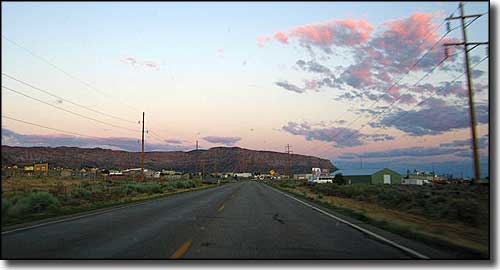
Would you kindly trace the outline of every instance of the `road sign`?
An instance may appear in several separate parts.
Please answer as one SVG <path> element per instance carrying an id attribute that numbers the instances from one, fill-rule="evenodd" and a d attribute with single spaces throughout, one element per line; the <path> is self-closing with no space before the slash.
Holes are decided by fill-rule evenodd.
<path id="1" fill-rule="evenodd" d="M 273 175 L 276 173 L 274 170 L 270 170 L 269 172 L 272 176 Z"/>

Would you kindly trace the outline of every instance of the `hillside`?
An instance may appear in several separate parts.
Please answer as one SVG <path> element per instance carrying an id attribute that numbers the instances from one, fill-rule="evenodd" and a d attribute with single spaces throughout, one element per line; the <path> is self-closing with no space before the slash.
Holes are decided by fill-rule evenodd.
<path id="1" fill-rule="evenodd" d="M 250 150 L 237 147 L 217 147 L 206 150 L 196 150 L 185 152 L 178 151 L 166 152 L 145 152 L 145 167 L 155 169 L 169 168 L 181 171 L 194 172 L 201 171 L 205 162 L 205 170 L 209 173 L 214 171 L 223 172 L 231 172 L 246 171 L 266 173 L 271 169 L 284 174 L 288 158 L 286 153 Z M 22 147 L 2 146 L 2 165 L 27 164 L 37 162 L 48 162 L 50 167 L 64 167 L 76 169 L 84 167 L 96 167 L 112 169 L 120 169 L 140 167 L 141 152 L 130 152 L 96 148 L 91 149 L 72 147 Z M 310 156 L 291 154 L 290 157 L 293 173 L 309 173 L 312 167 L 326 168 L 332 170 L 336 167 L 328 160 Z"/>

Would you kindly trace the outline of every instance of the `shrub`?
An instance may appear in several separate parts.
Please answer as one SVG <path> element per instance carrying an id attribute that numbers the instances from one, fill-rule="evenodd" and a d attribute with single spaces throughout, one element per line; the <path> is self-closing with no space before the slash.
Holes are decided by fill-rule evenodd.
<path id="1" fill-rule="evenodd" d="M 111 192 L 114 194 L 123 195 L 127 195 L 132 193 L 133 191 L 129 186 L 125 185 L 112 189 Z"/>
<path id="2" fill-rule="evenodd" d="M 46 211 L 57 211 L 60 206 L 60 202 L 51 194 L 47 192 L 32 192 L 21 198 L 9 209 L 8 214 L 10 216 L 17 216 L 27 214 L 40 213 Z"/>
<path id="3" fill-rule="evenodd" d="M 157 183 L 127 183 L 126 185 L 121 187 L 117 192 L 119 193 L 126 194 L 131 194 L 132 192 L 143 193 L 162 193 L 163 191 L 162 185 L 161 185 Z"/>
<path id="4" fill-rule="evenodd" d="M 467 200 L 459 198 L 460 199 L 452 199 L 448 205 L 442 213 L 441 216 L 449 219 L 454 221 L 456 220 L 468 224 L 477 225 L 479 221 L 478 214 L 480 207 L 477 202 L 471 200 Z"/>
<path id="5" fill-rule="evenodd" d="M 176 182 L 176 187 L 177 189 L 181 189 L 186 188 L 186 187 L 184 182 Z"/>
<path id="6" fill-rule="evenodd" d="M 194 181 L 187 180 L 189 181 L 184 181 L 184 184 L 185 188 L 192 188 L 196 187 L 196 185 Z"/>
<path id="7" fill-rule="evenodd" d="M 71 196 L 77 198 L 85 199 L 91 197 L 92 194 L 93 193 L 88 190 L 84 188 L 78 187 L 71 192 Z"/>
<path id="8" fill-rule="evenodd" d="M 163 191 L 162 186 L 160 184 L 154 183 L 147 186 L 148 193 L 162 193 Z"/>
<path id="9" fill-rule="evenodd" d="M 1 202 L 2 204 L 2 217 L 6 215 L 9 210 L 12 206 L 12 202 L 10 200 L 6 199 L 3 199 L 3 197 Z"/>
<path id="10" fill-rule="evenodd" d="M 86 189 L 90 187 L 90 185 L 91 185 L 89 181 L 82 181 L 80 185 L 81 187 Z"/>

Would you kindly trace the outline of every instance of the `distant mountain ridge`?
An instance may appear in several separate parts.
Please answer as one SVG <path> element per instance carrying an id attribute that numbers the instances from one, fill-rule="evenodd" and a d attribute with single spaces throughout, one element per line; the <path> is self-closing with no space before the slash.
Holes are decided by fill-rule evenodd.
<path id="1" fill-rule="evenodd" d="M 189 172 L 201 172 L 204 165 L 206 173 L 215 172 L 256 172 L 265 173 L 272 169 L 283 175 L 286 171 L 289 158 L 290 160 L 292 173 L 310 173 L 312 167 L 326 168 L 332 171 L 336 168 L 329 160 L 311 156 L 281 153 L 269 151 L 251 150 L 238 147 L 215 147 L 207 150 L 203 150 L 160 152 L 145 152 L 145 167 L 157 170 L 167 168 Z M 48 162 L 50 167 L 63 167 L 77 169 L 84 167 L 95 167 L 113 169 L 121 169 L 141 167 L 141 152 L 130 152 L 98 148 L 58 147 L 22 147 L 2 145 L 2 165 L 27 164 L 37 162 Z"/>

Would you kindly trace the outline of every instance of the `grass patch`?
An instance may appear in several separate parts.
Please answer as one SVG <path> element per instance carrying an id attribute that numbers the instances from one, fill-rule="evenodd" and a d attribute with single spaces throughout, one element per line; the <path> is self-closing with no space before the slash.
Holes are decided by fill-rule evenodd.
<path id="1" fill-rule="evenodd" d="M 26 179 L 19 179 L 11 178 L 2 182 L 2 226 L 6 226 L 48 218 L 88 211 L 133 202 L 143 201 L 184 192 L 218 186 L 214 184 L 208 184 L 195 180 L 161 181 L 148 181 L 142 182 L 126 180 L 98 180 L 94 181 L 84 180 L 62 180 L 54 178 L 33 179 L 32 182 Z"/>

